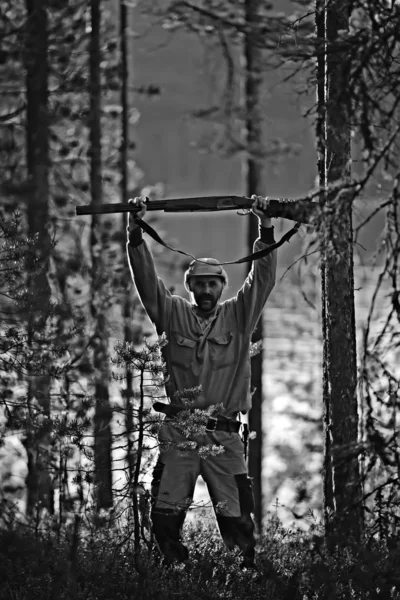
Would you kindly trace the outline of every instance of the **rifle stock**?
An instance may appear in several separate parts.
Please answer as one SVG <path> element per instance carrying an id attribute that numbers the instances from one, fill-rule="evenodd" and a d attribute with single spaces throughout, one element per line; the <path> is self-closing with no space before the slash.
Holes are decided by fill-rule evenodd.
<path id="1" fill-rule="evenodd" d="M 147 210 L 152 211 L 161 210 L 165 212 L 192 212 L 215 211 L 250 209 L 254 201 L 251 198 L 243 196 L 212 196 L 185 198 L 175 198 L 164 200 L 147 200 Z M 318 205 L 319 204 L 305 199 L 299 200 L 284 198 L 271 198 L 266 215 L 275 218 L 279 217 L 303 223 L 309 223 Z M 104 214 L 131 213 L 139 212 L 140 208 L 135 208 L 129 203 L 112 203 L 114 204 L 91 205 L 85 205 L 76 207 L 76 215 L 93 215 Z"/>

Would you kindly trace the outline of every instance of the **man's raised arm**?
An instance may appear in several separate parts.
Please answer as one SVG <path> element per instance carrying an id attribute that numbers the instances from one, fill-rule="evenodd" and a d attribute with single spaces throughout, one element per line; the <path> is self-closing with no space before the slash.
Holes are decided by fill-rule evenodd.
<path id="1" fill-rule="evenodd" d="M 154 324 L 159 335 L 165 331 L 170 316 L 172 301 L 171 294 L 157 274 L 155 267 L 153 258 L 147 244 L 142 237 L 142 232 L 140 228 L 135 222 L 135 216 L 143 218 L 146 212 L 146 205 L 141 196 L 129 201 L 134 205 L 140 205 L 141 211 L 136 215 L 130 212 L 128 223 L 128 240 L 127 249 L 131 274 L 142 304 L 150 320 Z"/>
<path id="2" fill-rule="evenodd" d="M 239 291 L 236 297 L 236 305 L 237 317 L 240 323 L 252 333 L 261 315 L 265 304 L 275 284 L 277 263 L 277 250 L 275 250 L 261 259 L 253 261 L 251 269 L 242 287 Z M 270 218 L 265 216 L 262 211 L 266 209 L 268 205 L 268 199 L 260 196 L 253 195 L 254 202 L 252 212 L 259 218 L 259 236 L 255 242 L 252 250 L 255 252 L 275 243 L 274 236 L 274 230 Z"/>

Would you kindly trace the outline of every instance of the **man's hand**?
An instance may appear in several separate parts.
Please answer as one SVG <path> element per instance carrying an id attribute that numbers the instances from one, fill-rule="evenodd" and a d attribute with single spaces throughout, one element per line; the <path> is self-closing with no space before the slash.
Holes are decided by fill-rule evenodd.
<path id="1" fill-rule="evenodd" d="M 271 218 L 265 215 L 264 211 L 268 209 L 269 201 L 268 197 L 266 198 L 259 196 L 253 194 L 250 198 L 254 200 L 252 207 L 252 211 L 259 219 L 261 226 L 269 228 L 272 226 Z"/>
<path id="2" fill-rule="evenodd" d="M 144 196 L 140 196 L 128 200 L 128 203 L 136 207 L 140 206 L 141 210 L 136 213 L 132 213 L 134 212 L 129 213 L 129 229 L 132 230 L 138 226 L 135 222 L 135 218 L 138 217 L 143 220 L 147 210 L 146 203 L 147 198 Z"/>

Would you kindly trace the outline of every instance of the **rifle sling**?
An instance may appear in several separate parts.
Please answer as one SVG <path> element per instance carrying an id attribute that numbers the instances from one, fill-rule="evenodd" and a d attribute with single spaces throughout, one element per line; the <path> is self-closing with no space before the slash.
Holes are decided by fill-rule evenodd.
<path id="1" fill-rule="evenodd" d="M 214 263 L 222 266 L 232 264 L 237 264 L 249 262 L 256 260 L 268 255 L 281 246 L 286 242 L 289 242 L 293 235 L 296 234 L 300 227 L 301 223 L 297 222 L 294 227 L 285 234 L 282 237 L 279 241 L 263 249 L 236 260 L 220 263 Z M 204 262 L 191 254 L 181 250 L 172 247 L 165 243 L 152 227 L 141 219 L 136 216 L 135 221 L 141 229 L 157 242 L 170 250 L 187 256 L 198 262 Z"/>

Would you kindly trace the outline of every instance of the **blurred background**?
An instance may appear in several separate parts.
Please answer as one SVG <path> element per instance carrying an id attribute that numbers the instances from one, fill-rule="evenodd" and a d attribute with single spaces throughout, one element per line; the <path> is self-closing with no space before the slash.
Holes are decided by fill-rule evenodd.
<path id="1" fill-rule="evenodd" d="M 226 137 L 226 126 L 221 109 L 226 79 L 226 61 L 217 41 L 185 31 L 165 29 L 154 15 L 149 26 L 149 16 L 136 9 L 133 19 L 136 35 L 133 40 L 133 78 L 137 86 L 146 86 L 149 81 L 156 82 L 162 92 L 152 100 L 138 98 L 135 104 L 140 114 L 133 136 L 137 144 L 138 167 L 143 165 L 146 181 L 160 184 L 165 198 L 219 194 L 245 194 L 245 176 L 243 166 L 243 153 L 233 152 Z M 317 253 L 298 263 L 310 238 L 309 232 L 303 226 L 300 233 L 278 251 L 278 281 L 264 311 L 263 404 L 264 453 L 263 474 L 264 511 L 276 514 L 286 523 L 292 522 L 294 510 L 297 517 L 306 515 L 309 508 L 319 516 L 322 504 L 322 369 L 322 342 L 320 311 L 320 280 Z M 315 118 L 308 114 L 315 97 L 315 89 L 301 72 L 287 82 L 288 74 L 295 69 L 289 65 L 267 65 L 263 74 L 262 100 L 264 137 L 269 153 L 264 162 L 263 191 L 264 196 L 298 198 L 314 189 L 316 178 Z M 196 256 L 213 256 L 224 262 L 246 255 L 248 218 L 240 218 L 233 211 L 219 214 L 159 215 L 160 225 L 173 239 L 175 246 L 189 251 Z M 375 254 L 384 223 L 383 215 L 378 215 L 362 231 L 356 251 L 356 314 L 360 339 L 378 274 Z M 374 189 L 355 209 L 355 226 L 377 205 L 379 193 Z M 246 267 L 242 265 L 227 265 L 231 296 L 240 288 L 246 275 Z M 276 240 L 291 227 L 290 221 L 274 220 Z M 207 501 L 207 494 L 200 478 L 196 498 L 199 503 Z M 185 290 L 174 272 L 168 281 L 184 296 Z M 278 10 L 291 15 L 294 4 L 281 0 Z"/>
<path id="2" fill-rule="evenodd" d="M 117 202 L 137 194 L 165 198 L 247 193 L 241 136 L 244 122 L 239 103 L 243 89 L 239 44 L 222 40 L 207 24 L 180 20 L 161 3 L 110 0 L 102 3 L 100 83 L 97 100 L 101 108 L 101 202 Z M 63 305 L 62 327 L 51 322 L 52 337 L 64 336 L 79 311 L 79 328 L 61 364 L 69 373 L 54 383 L 51 418 L 66 416 L 83 430 L 57 430 L 63 441 L 55 445 L 53 433 L 40 429 L 36 440 L 52 459 L 47 484 L 56 503 L 71 507 L 77 500 L 76 489 L 94 456 L 84 448 L 84 439 L 100 409 L 84 400 L 96 397 L 109 373 L 89 366 L 99 347 L 91 347 L 87 340 L 106 339 L 103 355 L 113 355 L 115 343 L 124 338 L 140 345 L 144 335 L 155 334 L 129 283 L 124 246 L 126 217 L 103 217 L 93 224 L 88 217 L 75 217 L 75 206 L 93 202 L 95 145 L 92 136 L 97 93 L 89 67 L 93 30 L 87 3 L 66 6 L 55 1 L 48 16 L 50 27 L 47 131 L 49 136 L 48 219 L 58 240 L 48 268 L 52 297 Z M 303 526 L 321 517 L 322 499 L 322 357 L 319 267 L 311 230 L 303 226 L 293 240 L 278 251 L 278 281 L 264 312 L 262 425 L 264 438 L 263 475 L 264 512 L 278 515 L 286 525 L 294 520 Z M 276 61 L 270 49 L 262 73 L 262 128 L 264 140 L 262 195 L 295 198 L 308 194 L 316 185 L 315 100 L 315 89 L 307 69 L 295 71 L 293 64 Z M 0 2 L 4 20 L 4 52 L 9 58 L 0 62 L 0 106 L 4 119 L 1 152 L 3 167 L 1 204 L 8 212 L 17 207 L 24 215 L 34 203 L 24 185 L 27 168 L 33 178 L 41 161 L 29 158 L 29 149 L 39 145 L 34 119 L 26 122 L 22 107 L 35 101 L 35 87 L 25 87 L 25 69 L 33 74 L 39 63 L 30 66 L 13 26 L 27 22 L 24 3 Z M 248 219 L 229 211 L 220 213 L 173 214 L 151 213 L 147 219 L 169 243 L 196 256 L 211 256 L 227 262 L 248 254 Z M 3 495 L 18 500 L 19 511 L 37 505 L 38 494 L 28 497 L 33 455 L 23 418 L 30 387 L 23 377 L 14 373 L 6 382 L 12 393 L 12 404 L 3 403 L 3 444 L 0 449 Z M 369 306 L 382 260 L 379 245 L 384 223 L 380 213 L 360 231 L 355 259 L 355 289 L 357 329 L 361 345 Z M 112 461 L 105 458 L 115 490 L 124 488 L 126 467 L 134 453 L 134 431 L 127 446 L 120 441 L 131 417 L 120 382 L 110 380 L 106 399 L 116 414 L 102 417 Z M 174 293 L 186 296 L 182 276 L 188 261 L 150 242 L 160 276 Z M 374 182 L 355 206 L 355 228 L 377 205 L 383 182 Z M 125 10 L 127 139 L 121 141 L 122 106 L 121 17 Z M 229 265 L 230 296 L 236 293 L 247 275 L 244 265 Z M 195 518 L 209 498 L 200 479 L 192 513 Z M 385 313 L 387 297 L 383 286 L 378 310 L 373 317 L 377 328 Z M 275 236 L 278 240 L 290 227 L 290 221 L 275 220 Z M 91 321 L 107 314 L 107 335 Z M 279 13 L 292 14 L 294 4 L 279 0 Z M 141 478 L 147 483 L 154 454 L 150 452 L 147 473 Z M 23 132 L 33 126 L 33 140 L 26 142 Z M 126 172 L 124 177 L 119 156 L 123 144 Z M 91 478 L 87 476 L 85 491 L 93 493 Z M 94 300 L 95 279 L 99 295 Z M 107 499 L 101 507 L 111 507 Z"/>

